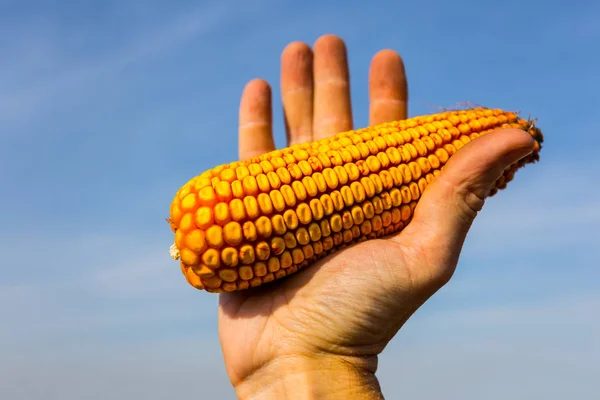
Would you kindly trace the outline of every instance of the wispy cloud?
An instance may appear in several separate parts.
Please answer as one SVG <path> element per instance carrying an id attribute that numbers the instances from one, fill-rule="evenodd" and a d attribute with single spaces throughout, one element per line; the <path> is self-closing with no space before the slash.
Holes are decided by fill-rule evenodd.
<path id="1" fill-rule="evenodd" d="M 165 52 L 172 51 L 190 39 L 209 33 L 239 15 L 221 3 L 215 3 L 168 18 L 162 25 L 149 27 L 140 32 L 131 31 L 119 46 L 100 58 L 95 57 L 89 60 L 65 62 L 61 65 L 53 65 L 54 74 L 41 80 L 36 76 L 26 77 L 29 82 L 9 92 L 0 93 L 0 122 L 27 118 L 30 114 L 49 110 L 48 106 L 58 99 L 63 102 L 70 98 L 89 94 L 90 86 L 98 90 L 98 81 L 123 70 L 134 63 L 151 59 Z M 43 62 L 47 55 L 60 53 L 61 42 L 52 42 L 44 37 L 35 37 L 29 39 L 25 46 L 31 46 L 25 54 L 26 58 L 34 58 L 36 62 Z M 21 71 L 21 65 L 9 65 L 8 70 Z"/>

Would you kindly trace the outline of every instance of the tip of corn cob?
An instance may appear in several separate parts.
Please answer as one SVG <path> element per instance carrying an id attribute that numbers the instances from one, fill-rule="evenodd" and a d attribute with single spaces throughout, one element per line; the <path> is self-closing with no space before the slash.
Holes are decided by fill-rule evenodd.
<path id="1" fill-rule="evenodd" d="M 188 283 L 197 289 L 215 292 L 242 290 L 258 286 L 288 276 L 320 259 L 355 243 L 398 233 L 410 222 L 415 207 L 423 192 L 441 171 L 449 158 L 468 142 L 499 128 L 513 127 L 528 131 L 535 140 L 534 150 L 530 155 L 507 168 L 492 190 L 490 196 L 505 188 L 520 168 L 527 164 L 538 162 L 544 135 L 531 119 L 520 119 L 515 112 L 480 107 L 472 109 L 442 112 L 340 133 L 331 137 L 278 150 L 247 160 L 217 166 L 188 181 L 176 194 L 171 205 L 168 221 L 176 238 L 168 253 L 178 262 Z"/>

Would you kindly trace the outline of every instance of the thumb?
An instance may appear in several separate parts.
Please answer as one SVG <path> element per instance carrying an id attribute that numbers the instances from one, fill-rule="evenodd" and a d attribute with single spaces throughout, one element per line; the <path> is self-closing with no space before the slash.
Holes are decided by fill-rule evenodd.
<path id="1" fill-rule="evenodd" d="M 522 130 L 509 128 L 497 130 L 470 142 L 453 155 L 440 173 L 424 192 L 415 209 L 412 221 L 403 231 L 398 239 L 409 248 L 417 249 L 419 253 L 426 255 L 427 262 L 434 268 L 440 268 L 451 275 L 458 261 L 458 257 L 467 234 L 477 214 L 483 207 L 485 199 L 505 170 L 514 163 L 532 153 L 536 144 L 531 135 Z M 429 277 L 433 271 L 424 271 Z"/>

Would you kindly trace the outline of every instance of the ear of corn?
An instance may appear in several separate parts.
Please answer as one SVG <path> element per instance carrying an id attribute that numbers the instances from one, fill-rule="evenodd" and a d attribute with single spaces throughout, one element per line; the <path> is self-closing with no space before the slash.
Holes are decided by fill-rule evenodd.
<path id="1" fill-rule="evenodd" d="M 449 158 L 468 142 L 499 128 L 513 127 L 528 131 L 535 138 L 535 149 L 532 154 L 507 168 L 490 193 L 494 194 L 512 180 L 516 171 L 526 164 L 537 161 L 543 137 L 541 131 L 530 121 L 520 119 L 515 113 L 497 109 L 478 108 L 437 113 L 341 133 L 325 139 L 284 148 L 251 159 L 218 166 L 190 180 L 176 194 L 171 204 L 169 222 L 176 238 L 171 250 L 172 258 L 179 259 L 182 272 L 191 286 L 211 292 L 243 290 L 282 278 L 352 244 L 397 233 L 410 222 L 414 209 L 423 192 L 441 171 Z"/>

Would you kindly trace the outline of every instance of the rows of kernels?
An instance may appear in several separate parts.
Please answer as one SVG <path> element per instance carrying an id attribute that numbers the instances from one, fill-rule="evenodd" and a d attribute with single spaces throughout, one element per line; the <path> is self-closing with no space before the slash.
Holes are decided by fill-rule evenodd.
<path id="1" fill-rule="evenodd" d="M 200 279 L 201 284 L 207 290 L 215 292 L 235 290 L 259 285 L 294 272 L 313 262 L 339 250 L 339 246 L 347 246 L 368 239 L 382 237 L 401 230 L 409 221 L 416 206 L 416 201 L 397 207 L 393 207 L 378 214 L 374 214 L 370 217 L 355 221 L 349 228 L 330 233 L 326 236 L 321 233 L 312 237 L 307 237 L 303 240 L 295 241 L 293 245 L 280 252 L 265 259 L 251 261 L 237 268 L 221 268 L 210 274 L 204 265 L 190 267 L 192 271 L 205 272 Z M 306 229 L 300 228 L 295 233 L 299 237 L 301 229 L 306 235 Z M 314 226 L 315 231 L 319 228 Z"/>
<path id="2" fill-rule="evenodd" d="M 396 214 L 405 219 L 410 218 L 411 208 L 405 205 L 388 214 L 382 212 L 398 204 L 414 204 L 452 154 L 470 140 L 502 126 L 525 126 L 512 114 L 486 110 L 482 112 L 450 113 L 444 121 L 441 116 L 427 117 L 425 121 L 408 120 L 382 125 L 373 130 L 366 129 L 344 133 L 316 142 L 279 150 L 249 161 L 219 166 L 196 177 L 181 188 L 172 204 L 170 223 L 176 232 L 175 239 L 183 263 L 202 274 L 208 288 L 214 286 L 217 278 L 226 283 L 245 282 L 238 271 L 244 271 L 248 277 L 247 265 L 258 262 L 259 270 L 277 255 L 284 257 L 283 265 L 287 265 L 288 249 L 292 249 L 290 267 L 299 266 L 307 260 L 322 254 L 321 247 L 312 248 L 310 243 L 321 243 L 325 253 L 331 243 L 333 251 L 348 240 L 362 240 L 377 233 L 393 233 L 398 225 L 387 224 Z M 222 284 L 224 291 L 234 286 Z"/>

